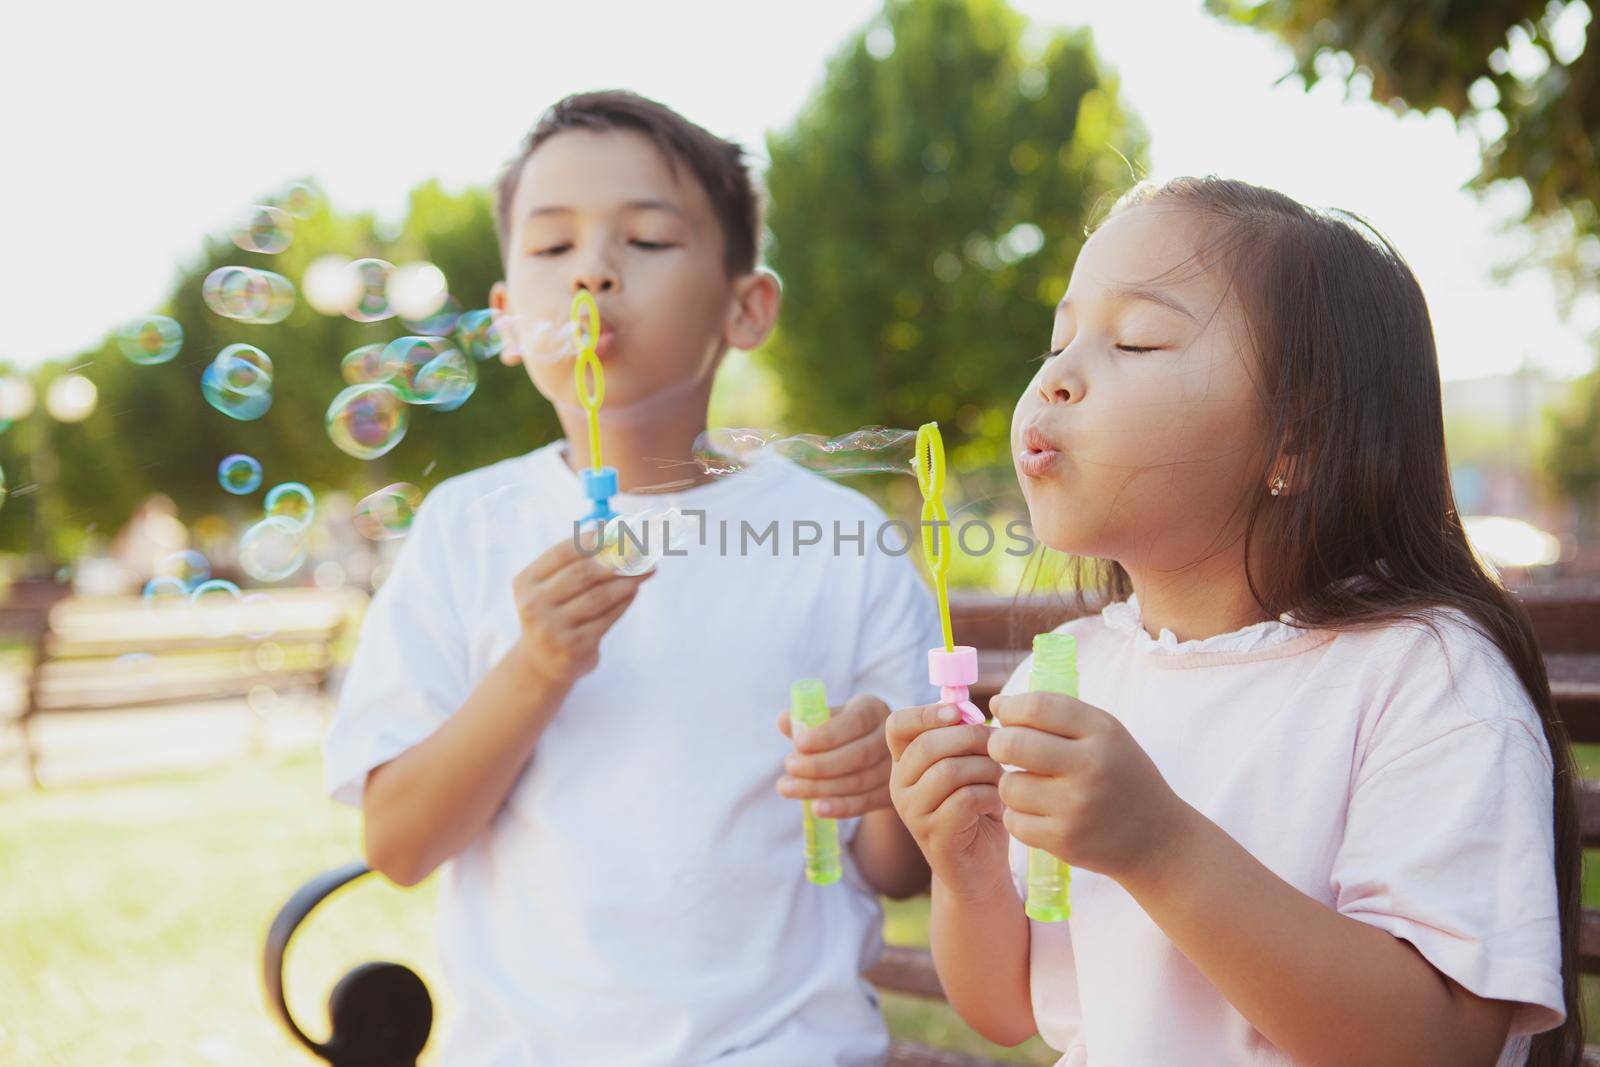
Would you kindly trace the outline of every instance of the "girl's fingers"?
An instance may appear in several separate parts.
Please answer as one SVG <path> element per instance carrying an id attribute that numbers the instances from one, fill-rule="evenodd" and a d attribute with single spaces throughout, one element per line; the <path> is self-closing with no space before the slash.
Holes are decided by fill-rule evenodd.
<path id="1" fill-rule="evenodd" d="M 980 756 L 989 761 L 987 744 L 991 728 L 980 725 L 949 725 L 938 729 L 925 731 L 916 736 L 897 761 L 894 773 L 897 782 L 908 787 L 917 783 L 929 769 L 941 760 L 957 756 Z"/>
<path id="2" fill-rule="evenodd" d="M 1024 814 L 1046 814 L 1059 804 L 1059 793 L 1055 798 L 1051 798 L 1052 786 L 1058 779 L 1022 771 L 1005 771 L 999 782 L 999 791 L 1002 801 L 1008 809 Z"/>
<path id="3" fill-rule="evenodd" d="M 885 736 L 892 758 L 898 761 L 917 738 L 931 730 L 938 729 L 959 721 L 959 713 L 947 704 L 931 704 L 900 709 L 891 713 L 885 724 Z"/>
<path id="4" fill-rule="evenodd" d="M 911 789 L 922 800 L 917 806 L 928 811 L 936 810 L 949 796 L 964 786 L 979 784 L 997 786 L 1002 773 L 1001 768 L 985 755 L 977 756 L 970 755 L 944 758 L 929 769 Z"/>
<path id="5" fill-rule="evenodd" d="M 1011 835 L 1023 844 L 1035 848 L 1042 848 L 1051 838 L 1049 831 L 1049 820 L 1043 816 L 1021 812 L 1006 806 L 1003 810 L 1002 818 L 1004 826 Z"/>
<path id="6" fill-rule="evenodd" d="M 1070 739 L 1027 726 L 1004 726 L 993 731 L 988 741 L 987 750 L 990 756 L 998 762 L 1039 774 L 1065 776 L 1074 771 L 1075 742 Z"/>
<path id="7" fill-rule="evenodd" d="M 961 787 L 944 799 L 931 814 L 935 818 L 965 822 L 986 815 L 999 817 L 1005 809 L 995 786 L 985 783 L 973 783 Z"/>

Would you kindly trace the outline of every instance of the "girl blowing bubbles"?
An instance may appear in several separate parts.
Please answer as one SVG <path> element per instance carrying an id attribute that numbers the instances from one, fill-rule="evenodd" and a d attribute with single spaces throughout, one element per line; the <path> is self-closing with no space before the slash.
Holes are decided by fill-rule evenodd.
<path id="1" fill-rule="evenodd" d="M 907 707 L 889 718 L 893 802 L 932 866 L 934 959 L 952 1004 L 980 1033 L 1010 1045 L 1038 1032 L 1073 1067 L 1201 1067 L 1238 1064 L 1431 1065 L 1577 1064 L 1582 1037 L 1576 998 L 1578 847 L 1573 763 L 1525 613 L 1472 556 L 1454 508 L 1446 465 L 1436 353 L 1423 293 L 1396 251 L 1357 219 L 1311 211 L 1287 197 L 1237 181 L 1183 179 L 1130 192 L 1081 250 L 1042 365 L 1014 411 L 1012 446 L 1035 533 L 1053 549 L 1098 561 L 1105 608 L 1060 627 L 1077 638 L 1081 699 L 1026 692 L 1027 661 L 991 706 L 999 728 L 959 725 L 951 708 Z M 1070 921 L 1034 923 L 1023 912 L 1027 847 L 1045 849 L 1073 867 Z"/>

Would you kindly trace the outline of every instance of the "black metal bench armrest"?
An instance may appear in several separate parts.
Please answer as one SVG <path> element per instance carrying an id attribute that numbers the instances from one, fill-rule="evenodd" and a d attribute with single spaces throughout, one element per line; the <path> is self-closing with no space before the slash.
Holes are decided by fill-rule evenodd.
<path id="1" fill-rule="evenodd" d="M 263 949 L 263 979 L 268 1007 L 292 1037 L 313 1053 L 335 1067 L 411 1067 L 427 1041 L 432 1023 L 432 1002 L 424 983 L 408 968 L 390 961 L 361 964 L 343 977 L 329 996 L 330 1036 L 326 1043 L 315 1042 L 302 1031 L 289 1012 L 283 984 L 283 968 L 289 941 L 313 910 L 336 891 L 371 872 L 365 864 L 358 861 L 321 873 L 296 891 L 278 912 L 269 929 Z"/>

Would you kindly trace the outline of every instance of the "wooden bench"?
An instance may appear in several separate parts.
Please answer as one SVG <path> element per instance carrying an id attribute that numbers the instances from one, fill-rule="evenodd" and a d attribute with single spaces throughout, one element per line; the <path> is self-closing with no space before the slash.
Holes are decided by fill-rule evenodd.
<path id="1" fill-rule="evenodd" d="M 73 597 L 30 590 L 9 600 L 0 614 L 0 629 L 17 636 L 32 649 L 32 662 L 22 700 L 7 718 L 20 738 L 19 751 L 31 784 L 40 785 L 33 730 L 39 716 L 183 704 L 242 697 L 265 688 L 308 687 L 324 693 L 330 676 L 333 648 L 353 604 L 346 596 L 296 588 L 276 590 L 232 604 L 196 607 L 185 602 L 147 606 L 142 597 Z"/>
<path id="2" fill-rule="evenodd" d="M 283 987 L 283 962 L 289 940 L 313 909 L 336 890 L 369 873 L 363 863 L 355 862 L 318 876 L 299 890 L 281 909 L 269 930 L 263 954 L 263 978 L 270 1010 L 296 1041 L 336 1067 L 413 1067 L 432 1027 L 432 1003 L 425 985 L 411 970 L 397 963 L 370 963 L 354 969 L 339 982 L 330 997 L 331 1038 L 319 1043 L 306 1036 L 290 1015 Z M 1558 705 L 1576 741 L 1600 741 L 1600 583 L 1588 586 L 1528 590 L 1522 593 L 1548 664 Z M 979 648 L 981 677 L 972 693 L 981 706 L 997 692 L 1024 656 L 1032 634 L 1051 629 L 1069 615 L 1065 605 L 1057 601 L 966 594 L 952 597 L 952 623 L 958 642 Z M 881 990 L 934 1000 L 945 999 L 929 951 L 891 945 L 866 976 Z M 999 1067 L 991 1060 L 895 1040 L 888 1061 L 889 1067 Z M 1600 974 L 1600 910 L 1585 909 L 1582 930 L 1582 970 Z M 1582 834 L 1586 846 L 1600 847 L 1600 783 L 1585 783 L 1583 790 Z M 1600 1045 L 1586 1051 L 1585 1067 L 1600 1067 Z"/>

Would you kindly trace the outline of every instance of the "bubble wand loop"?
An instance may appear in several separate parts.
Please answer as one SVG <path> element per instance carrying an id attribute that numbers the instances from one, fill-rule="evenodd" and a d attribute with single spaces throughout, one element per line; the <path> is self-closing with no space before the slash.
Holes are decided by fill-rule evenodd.
<path id="1" fill-rule="evenodd" d="M 597 306 L 589 290 L 581 289 L 575 294 L 571 308 L 571 317 L 580 350 L 574 368 L 576 394 L 587 415 L 591 464 L 581 475 L 585 495 L 591 502 L 592 510 L 582 521 L 602 524 L 615 517 L 609 499 L 616 494 L 618 482 L 616 469 L 602 464 L 599 412 L 605 393 L 604 372 L 596 351 L 601 325 Z"/>
<path id="2" fill-rule="evenodd" d="M 915 472 L 922 495 L 921 526 L 923 555 L 935 583 L 944 645 L 928 652 L 930 683 L 940 687 L 940 702 L 956 707 L 964 724 L 982 724 L 986 717 L 970 699 L 969 687 L 978 681 L 977 653 L 973 646 L 955 646 L 950 616 L 947 581 L 951 547 L 948 515 L 943 502 L 945 459 L 942 439 L 936 421 L 919 426 L 916 441 Z"/>

